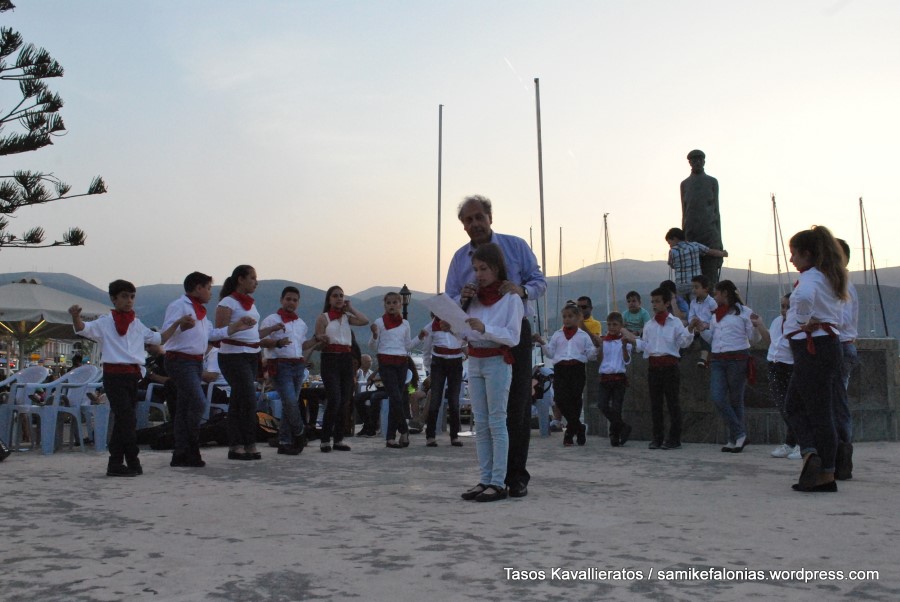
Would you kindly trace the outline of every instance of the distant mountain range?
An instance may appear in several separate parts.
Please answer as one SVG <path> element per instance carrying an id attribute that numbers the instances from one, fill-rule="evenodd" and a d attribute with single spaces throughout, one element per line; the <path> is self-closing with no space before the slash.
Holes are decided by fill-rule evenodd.
<path id="1" fill-rule="evenodd" d="M 548 277 L 547 305 L 549 330 L 558 329 L 560 304 L 585 294 L 592 298 L 597 319 L 604 320 L 607 309 L 607 289 L 611 298 L 614 287 L 617 307 L 621 311 L 625 309 L 625 294 L 632 289 L 638 291 L 644 299 L 644 306 L 649 308 L 648 293 L 669 276 L 669 268 L 664 261 L 642 261 L 623 259 L 612 263 L 615 286 L 608 278 L 609 271 L 607 263 L 594 264 L 559 277 Z M 768 321 L 776 315 L 780 293 L 777 275 L 750 271 L 748 292 L 748 270 L 724 268 L 721 277 L 734 281 L 750 306 Z M 262 317 L 278 309 L 281 290 L 289 284 L 301 290 L 300 316 L 311 328 L 324 305 L 325 290 L 285 280 L 261 280 L 254 295 Z M 181 283 L 139 286 L 136 299 L 136 312 L 143 322 L 151 326 L 161 326 L 167 304 L 184 292 Z M 23 272 L 0 274 L 0 284 L 27 278 L 36 278 L 45 285 L 103 303 L 110 303 L 106 291 L 72 275 L 61 273 Z M 853 272 L 850 279 L 856 284 L 860 297 L 860 337 L 865 331 L 884 337 L 880 307 L 876 290 L 872 283 L 867 287 L 863 286 L 863 273 Z M 900 277 L 900 266 L 880 269 L 878 274 L 889 332 L 895 336 L 900 330 Z M 377 286 L 349 295 L 357 308 L 373 320 L 383 314 L 382 296 L 396 288 Z M 422 301 L 432 296 L 433 292 L 414 291 L 408 313 L 414 330 L 429 322 L 429 313 Z M 356 328 L 357 339 L 364 344 L 369 340 L 367 327 Z M 798 275 L 792 271 L 789 279 L 782 274 L 782 285 L 789 288 Z M 220 287 L 216 286 L 209 308 L 213 312 Z M 614 304 L 610 299 L 611 310 Z"/>

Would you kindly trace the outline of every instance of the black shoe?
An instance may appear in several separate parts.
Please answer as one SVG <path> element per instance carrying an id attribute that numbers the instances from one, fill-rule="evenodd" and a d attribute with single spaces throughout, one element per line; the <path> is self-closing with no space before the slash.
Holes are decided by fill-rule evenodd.
<path id="1" fill-rule="evenodd" d="M 386 446 L 387 448 L 398 449 L 403 447 L 401 444 L 394 440 L 387 440 L 386 442 Z"/>
<path id="2" fill-rule="evenodd" d="M 170 467 L 182 467 L 187 466 L 186 461 L 187 463 L 187 456 L 183 454 L 173 454 L 170 463 Z"/>
<path id="3" fill-rule="evenodd" d="M 456 447 L 463 447 L 463 444 L 461 440 L 457 438 L 458 439 L 451 439 L 451 446 Z"/>
<path id="4" fill-rule="evenodd" d="M 731 453 L 741 453 L 748 442 L 746 435 L 738 438 L 735 443 L 733 449 L 732 447 Z"/>
<path id="5" fill-rule="evenodd" d="M 519 484 L 515 486 L 509 486 L 508 491 L 509 497 L 514 498 L 520 498 L 528 496 L 528 490 L 526 485 Z"/>
<path id="6" fill-rule="evenodd" d="M 474 500 L 478 502 L 491 502 L 506 499 L 508 494 L 506 489 L 492 485 L 488 485 L 486 489 L 475 497 Z"/>
<path id="7" fill-rule="evenodd" d="M 619 436 L 618 435 L 610 434 L 609 439 L 611 447 L 617 447 L 621 446 L 621 441 Z"/>
<path id="8" fill-rule="evenodd" d="M 332 447 L 330 444 L 324 443 L 320 445 L 320 451 L 323 453 L 328 453 L 332 451 Z"/>
<path id="9" fill-rule="evenodd" d="M 661 449 L 666 450 L 672 450 L 681 448 L 680 442 L 676 442 L 664 441 L 661 446 Z"/>
<path id="10" fill-rule="evenodd" d="M 489 485 L 481 484 L 480 483 L 461 494 L 462 499 L 467 500 L 473 500 L 479 495 L 485 491 L 488 486 Z"/>
<path id="11" fill-rule="evenodd" d="M 6 459 L 11 453 L 11 451 L 5 443 L 0 439 L 0 462 Z"/>
<path id="12" fill-rule="evenodd" d="M 126 460 L 126 464 L 129 469 L 133 471 L 137 475 L 143 475 L 142 465 L 139 460 L 136 459 L 129 461 Z"/>
<path id="13" fill-rule="evenodd" d="M 806 459 L 797 483 L 802 491 L 810 490 L 815 486 L 822 468 L 822 461 L 819 455 L 812 452 Z"/>
<path id="14" fill-rule="evenodd" d="M 796 491 L 807 492 L 838 492 L 836 481 L 832 481 L 827 483 L 808 487 L 804 487 L 799 483 L 792 485 L 792 489 Z"/>
<path id="15" fill-rule="evenodd" d="M 263 455 L 259 452 L 248 452 L 246 453 L 250 456 L 250 460 L 261 460 Z"/>
<path id="16" fill-rule="evenodd" d="M 358 437 L 363 437 L 367 436 L 369 431 L 366 427 L 364 427 L 359 431 L 357 432 L 355 436 Z"/>
<path id="17" fill-rule="evenodd" d="M 662 443 L 658 441 L 651 441 L 649 445 L 648 444 L 648 449 L 654 450 L 661 449 L 662 445 Z"/>
<path id="18" fill-rule="evenodd" d="M 293 438 L 293 447 L 301 451 L 307 446 L 308 439 L 305 433 L 301 434 Z"/>
<path id="19" fill-rule="evenodd" d="M 252 454 L 230 450 L 227 457 L 230 460 L 234 460 L 249 461 L 253 459 Z"/>
<path id="20" fill-rule="evenodd" d="M 332 446 L 333 449 L 337 451 L 351 451 L 351 447 L 347 444 L 342 442 L 335 442 Z"/>
<path id="21" fill-rule="evenodd" d="M 279 444 L 277 452 L 278 455 L 288 455 L 295 456 L 300 454 L 302 450 L 301 448 L 297 448 L 290 444 Z"/>
<path id="22" fill-rule="evenodd" d="M 564 435 L 563 446 L 568 447 L 574 446 L 573 435 L 571 434 L 567 431 Z"/>
<path id="23" fill-rule="evenodd" d="M 106 475 L 113 477 L 135 477 L 139 474 L 130 468 L 123 464 L 117 464 L 115 465 L 108 465 Z"/>
<path id="24" fill-rule="evenodd" d="M 409 445 L 409 433 L 402 433 L 399 438 L 399 442 L 400 446 L 405 448 L 410 446 Z"/>
<path id="25" fill-rule="evenodd" d="M 576 435 L 576 441 L 579 446 L 585 445 L 586 441 L 586 425 L 581 424 Z"/>
<path id="26" fill-rule="evenodd" d="M 623 423 L 620 430 L 618 441 L 619 446 L 624 446 L 628 440 L 631 433 L 632 429 L 631 425 L 625 424 Z"/>
<path id="27" fill-rule="evenodd" d="M 433 439 L 426 441 L 426 447 L 433 447 L 431 448 L 438 447 L 438 446 L 437 442 Z"/>
<path id="28" fill-rule="evenodd" d="M 839 442 L 837 446 L 835 462 L 835 479 L 840 480 L 848 480 L 852 479 L 853 461 L 852 463 L 853 447 L 852 443 Z"/>

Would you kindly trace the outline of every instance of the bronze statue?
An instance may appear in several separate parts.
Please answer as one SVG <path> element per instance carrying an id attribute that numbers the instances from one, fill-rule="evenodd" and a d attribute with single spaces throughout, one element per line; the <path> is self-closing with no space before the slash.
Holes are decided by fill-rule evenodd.
<path id="1" fill-rule="evenodd" d="M 682 226 L 687 240 L 701 243 L 713 249 L 724 250 L 721 233 L 721 224 L 719 208 L 719 188 L 717 180 L 705 173 L 705 153 L 700 150 L 692 150 L 687 156 L 692 172 L 688 178 L 681 182 L 680 189 L 682 209 Z M 705 255 L 701 259 L 702 273 L 710 280 L 711 286 L 719 281 L 719 273 L 723 262 L 722 258 Z"/>

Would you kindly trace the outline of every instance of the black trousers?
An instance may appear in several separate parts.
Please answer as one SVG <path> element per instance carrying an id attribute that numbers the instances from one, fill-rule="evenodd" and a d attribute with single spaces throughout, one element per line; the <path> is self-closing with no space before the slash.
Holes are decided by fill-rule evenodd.
<path id="1" fill-rule="evenodd" d="M 532 369 L 532 356 L 531 325 L 526 317 L 522 322 L 521 334 L 519 344 L 511 349 L 514 360 L 507 410 L 507 424 L 509 443 L 506 484 L 515 487 L 526 486 L 531 478 L 526 468 L 530 441 L 532 393 L 531 387 Z"/>
<path id="2" fill-rule="evenodd" d="M 438 415 L 443 399 L 445 384 L 447 388 L 449 430 L 451 439 L 457 438 L 460 428 L 459 400 L 463 373 L 462 358 L 446 358 L 433 356 L 431 363 L 431 388 L 426 433 L 426 437 L 432 439 L 436 437 Z"/>
<path id="3" fill-rule="evenodd" d="M 114 424 L 109 443 L 109 465 L 122 465 L 126 459 L 130 465 L 137 461 L 139 450 L 136 438 L 136 420 L 135 407 L 138 392 L 139 374 L 104 374 L 103 379 L 104 390 L 109 401 L 111 412 L 114 418 Z"/>
<path id="4" fill-rule="evenodd" d="M 609 422 L 609 435 L 617 437 L 621 432 L 622 427 L 624 423 L 622 416 L 623 403 L 627 388 L 627 380 L 612 380 L 605 382 L 599 382 L 600 396 L 598 407 Z"/>
<path id="5" fill-rule="evenodd" d="M 581 427 L 580 417 L 582 410 L 582 393 L 584 389 L 586 376 L 584 363 L 569 365 L 554 365 L 554 386 L 555 402 L 558 408 L 565 418 L 567 423 L 566 430 L 566 435 L 570 437 L 577 435 Z"/>
<path id="6" fill-rule="evenodd" d="M 680 384 L 680 370 L 678 365 L 659 367 L 649 367 L 648 372 L 648 384 L 651 407 L 652 429 L 653 441 L 659 443 L 664 442 L 664 417 L 663 408 L 664 402 L 668 410 L 670 422 L 669 435 L 666 440 L 673 443 L 680 443 L 682 422 L 679 396 Z"/>

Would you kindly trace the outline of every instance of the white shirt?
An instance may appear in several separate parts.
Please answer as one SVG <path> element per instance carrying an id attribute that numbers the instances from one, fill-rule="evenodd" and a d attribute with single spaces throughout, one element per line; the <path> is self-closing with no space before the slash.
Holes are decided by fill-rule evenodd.
<path id="1" fill-rule="evenodd" d="M 337 320 L 330 320 L 326 311 L 325 315 L 327 322 L 325 330 L 325 334 L 329 339 L 329 345 L 343 345 L 350 346 L 352 343 L 352 335 L 348 316 L 344 314 Z"/>
<path id="2" fill-rule="evenodd" d="M 785 334 L 784 329 L 784 318 L 779 314 L 772 322 L 769 331 L 771 340 L 768 351 L 767 358 L 768 362 L 776 362 L 788 364 L 793 364 L 793 356 L 789 346 L 782 345 L 782 340 Z"/>
<path id="3" fill-rule="evenodd" d="M 290 344 L 280 348 L 265 348 L 265 357 L 269 359 L 281 358 L 286 359 L 302 359 L 303 355 L 302 345 L 308 338 L 308 328 L 305 322 L 300 318 L 285 323 L 279 313 L 272 313 L 261 322 L 260 329 L 264 329 L 279 324 L 284 323 L 285 330 L 277 330 L 269 334 L 265 339 L 276 341 L 285 338 L 290 339 Z"/>
<path id="4" fill-rule="evenodd" d="M 423 340 L 423 363 L 429 370 L 432 362 L 432 357 L 439 357 L 447 359 L 455 359 L 464 357 L 462 340 L 451 332 L 440 330 L 434 331 L 432 327 L 434 321 L 430 322 L 422 329 L 426 334 Z M 459 349 L 459 353 L 451 354 L 439 353 L 434 350 L 435 347 L 442 347 L 446 349 Z"/>
<path id="5" fill-rule="evenodd" d="M 230 295 L 219 301 L 218 306 L 229 308 L 231 311 L 230 323 L 237 321 L 246 316 L 250 316 L 258 325 L 260 317 L 255 303 L 251 306 L 250 310 L 244 310 L 240 302 L 235 299 Z M 248 343 L 259 343 L 259 333 L 258 328 L 251 327 L 251 328 L 235 333 L 227 338 L 236 341 Z M 220 353 L 224 354 L 245 353 L 257 353 L 261 350 L 258 348 L 222 343 L 220 347 Z"/>
<path id="6" fill-rule="evenodd" d="M 472 301 L 467 313 L 470 317 L 479 319 L 484 325 L 485 330 L 483 334 L 468 328 L 463 333 L 457 333 L 474 347 L 488 348 L 501 346 L 505 345 L 511 347 L 518 345 L 521 334 L 521 325 L 524 313 L 524 306 L 520 298 L 513 293 L 508 293 L 491 306 L 482 305 L 475 296 Z"/>
<path id="7" fill-rule="evenodd" d="M 163 326 L 163 332 L 184 316 L 189 315 L 195 318 L 195 326 L 187 330 L 176 329 L 174 333 L 164 345 L 164 349 L 168 352 L 176 352 L 202 356 L 206 351 L 209 341 L 216 341 L 226 337 L 228 326 L 215 329 L 209 319 L 205 317 L 201 319 L 197 317 L 191 300 L 187 295 L 183 295 L 167 305 Z"/>
<path id="8" fill-rule="evenodd" d="M 840 324 L 840 342 L 854 341 L 858 336 L 858 323 L 859 303 L 857 291 L 853 284 L 848 282 L 848 287 L 849 299 L 842 304 L 842 320 Z"/>
<path id="9" fill-rule="evenodd" d="M 710 323 L 717 308 L 717 302 L 713 299 L 712 295 L 708 295 L 702 301 L 696 298 L 692 299 L 688 314 L 688 323 L 690 323 L 695 316 L 702 322 L 708 324 Z"/>
<path id="10" fill-rule="evenodd" d="M 629 343 L 624 343 L 625 347 L 629 353 L 629 361 L 625 361 L 622 350 L 623 345 L 623 340 L 618 339 L 616 340 L 603 340 L 602 345 L 603 357 L 599 369 L 599 374 L 622 374 L 626 372 L 626 366 L 631 363 L 631 353 L 633 346 Z"/>
<path id="11" fill-rule="evenodd" d="M 137 317 L 133 320 L 124 336 L 118 334 L 113 318 L 109 313 L 92 321 L 84 323 L 84 329 L 76 333 L 101 344 L 102 355 L 101 360 L 103 364 L 132 364 L 139 365 L 143 374 L 146 355 L 144 344 L 160 345 L 162 335 L 147 328 Z"/>
<path id="12" fill-rule="evenodd" d="M 369 343 L 370 347 L 379 354 L 399 356 L 406 356 L 409 350 L 418 344 L 418 339 L 411 339 L 410 327 L 408 321 L 404 319 L 399 326 L 388 330 L 385 326 L 383 316 L 374 321 L 378 334 L 377 338 L 370 339 Z"/>
<path id="13" fill-rule="evenodd" d="M 752 340 L 759 339 L 759 334 L 754 327 L 749 316 L 753 313 L 751 308 L 741 305 L 736 305 L 740 310 L 740 314 L 736 315 L 733 307 L 718 322 L 714 317 L 710 323 L 710 332 L 712 336 L 711 349 L 713 353 L 727 353 L 748 350 Z"/>
<path id="14" fill-rule="evenodd" d="M 785 333 L 789 334 L 797 331 L 811 319 L 816 318 L 819 322 L 833 324 L 832 330 L 839 334 L 840 326 L 842 322 L 842 304 L 840 300 L 834 293 L 830 283 L 820 271 L 813 267 L 801 273 L 789 300 L 790 304 L 785 322 Z M 828 332 L 823 329 L 817 329 L 811 336 L 829 336 Z M 806 337 L 806 332 L 799 332 L 791 338 L 796 339 L 802 339 Z M 783 346 L 789 347 L 789 343 L 786 338 L 781 341 Z"/>
<path id="15" fill-rule="evenodd" d="M 589 334 L 579 328 L 571 338 L 567 340 L 563 328 L 553 334 L 549 342 L 541 347 L 547 356 L 554 360 L 554 364 L 562 361 L 573 360 L 584 363 L 591 359 L 595 359 L 597 355 L 597 349 L 594 345 Z"/>
<path id="16" fill-rule="evenodd" d="M 642 337 L 637 342 L 637 351 L 642 352 L 644 357 L 671 355 L 675 357 L 680 357 L 680 349 L 689 347 L 693 341 L 693 334 L 689 333 L 681 320 L 669 313 L 663 326 L 658 325 L 654 316 L 644 326 Z"/>

